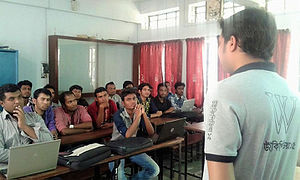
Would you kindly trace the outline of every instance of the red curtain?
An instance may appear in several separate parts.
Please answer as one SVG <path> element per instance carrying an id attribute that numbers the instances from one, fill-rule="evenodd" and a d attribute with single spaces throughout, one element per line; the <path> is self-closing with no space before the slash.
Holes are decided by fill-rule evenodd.
<path id="1" fill-rule="evenodd" d="M 221 64 L 219 58 L 218 59 L 218 81 L 220 81 L 230 76 L 230 74 L 225 72 L 225 70 L 224 72 Z"/>
<path id="2" fill-rule="evenodd" d="M 180 81 L 181 83 L 182 77 L 182 41 L 180 40 L 176 40 L 172 41 L 169 41 L 165 42 L 165 80 L 169 82 L 170 84 L 172 93 L 175 93 L 174 83 L 175 85 L 175 83 Z"/>
<path id="3" fill-rule="evenodd" d="M 273 57 L 271 58 L 271 62 L 272 62 L 276 65 L 276 69 L 279 75 L 280 75 L 285 78 L 286 78 L 287 74 L 287 69 L 289 56 L 290 48 L 290 34 L 289 30 L 278 30 L 277 41 L 277 43 L 274 50 Z"/>
<path id="4" fill-rule="evenodd" d="M 203 103 L 204 96 L 203 89 L 204 89 L 203 84 L 204 86 L 203 77 L 203 61 L 202 54 L 204 42 L 204 38 L 198 39 L 199 38 L 195 39 L 188 39 L 186 40 L 187 44 L 187 77 L 186 94 L 188 99 L 195 98 L 195 105 L 198 107 L 202 107 Z"/>
<path id="5" fill-rule="evenodd" d="M 162 82 L 162 63 L 161 65 L 162 57 L 162 53 L 163 45 L 160 41 L 155 43 L 142 43 L 141 45 L 140 58 L 140 83 L 141 83 L 145 82 L 150 84 L 153 88 L 152 95 L 155 96 L 157 95 L 156 89 L 157 89 L 158 84 Z"/>

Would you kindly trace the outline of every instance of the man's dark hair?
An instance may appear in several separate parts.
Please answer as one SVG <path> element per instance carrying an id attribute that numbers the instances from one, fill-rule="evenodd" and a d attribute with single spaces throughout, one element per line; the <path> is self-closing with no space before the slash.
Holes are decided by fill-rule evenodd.
<path id="1" fill-rule="evenodd" d="M 105 86 L 105 89 L 107 89 L 107 86 L 110 85 L 115 85 L 114 82 L 110 81 L 112 82 L 108 82 Z"/>
<path id="2" fill-rule="evenodd" d="M 33 98 L 36 99 L 38 98 L 41 93 L 42 93 L 51 97 L 52 96 L 50 91 L 48 89 L 44 88 L 40 88 L 36 90 L 35 90 L 33 94 Z"/>
<path id="3" fill-rule="evenodd" d="M 273 52 L 277 38 L 277 29 L 274 17 L 269 13 L 262 9 L 254 8 L 248 8 L 243 10 L 224 20 L 220 20 L 220 26 L 222 31 L 222 35 L 225 43 L 229 41 L 230 37 L 233 36 L 236 38 L 238 46 L 246 53 L 254 58 L 260 58 L 266 61 L 270 60 L 273 54 Z"/>
<path id="4" fill-rule="evenodd" d="M 20 91 L 20 88 L 15 84 L 4 84 L 6 85 L 2 85 L 0 88 L 0 100 L 3 101 L 5 100 L 5 93 L 13 93 L 17 91 Z"/>
<path id="5" fill-rule="evenodd" d="M 127 88 L 126 87 L 126 86 L 131 85 L 135 86 L 134 85 L 132 81 L 124 81 L 123 85 L 123 89 Z"/>
<path id="6" fill-rule="evenodd" d="M 185 84 L 181 82 L 176 82 L 174 86 L 176 90 L 178 88 L 176 87 L 183 86 L 185 87 Z"/>
<path id="7" fill-rule="evenodd" d="M 59 100 L 61 104 L 65 106 L 65 97 L 67 96 L 74 95 L 72 91 L 66 91 L 62 93 L 59 95 Z"/>
<path id="8" fill-rule="evenodd" d="M 166 82 L 164 83 L 162 83 L 158 84 L 157 89 L 157 93 L 159 91 L 160 87 L 166 87 L 167 88 Z"/>
<path id="9" fill-rule="evenodd" d="M 121 98 L 123 102 L 125 98 L 125 97 L 130 94 L 135 94 L 136 96 L 136 89 L 134 88 L 127 88 L 123 89 L 121 93 Z"/>
<path id="10" fill-rule="evenodd" d="M 82 93 L 83 89 L 81 86 L 77 85 L 72 85 L 69 89 L 69 91 L 73 91 L 75 89 L 80 90 Z"/>
<path id="11" fill-rule="evenodd" d="M 95 89 L 94 94 L 95 97 L 97 97 L 97 93 L 99 93 L 105 91 L 107 92 L 107 89 L 103 87 L 97 87 L 99 88 Z"/>
<path id="12" fill-rule="evenodd" d="M 19 81 L 17 85 L 20 89 L 23 85 L 27 85 L 31 87 L 32 89 L 32 82 L 31 82 L 28 80 L 22 80 L 24 81 Z"/>
<path id="13" fill-rule="evenodd" d="M 152 88 L 152 86 L 148 83 L 142 83 L 138 86 L 138 90 L 142 90 L 144 88 L 142 87 L 148 86 L 151 90 Z"/>
<path id="14" fill-rule="evenodd" d="M 44 86 L 44 88 L 49 89 L 53 89 L 55 92 L 55 90 L 54 86 L 53 86 L 49 84 L 48 84 Z"/>

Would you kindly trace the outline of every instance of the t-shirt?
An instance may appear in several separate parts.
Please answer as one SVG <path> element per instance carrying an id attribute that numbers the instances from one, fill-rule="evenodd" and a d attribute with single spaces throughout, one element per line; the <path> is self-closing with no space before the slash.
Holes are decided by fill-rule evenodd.
<path id="1" fill-rule="evenodd" d="M 170 101 L 171 100 L 169 100 L 165 98 L 164 97 L 164 101 L 162 102 L 160 101 L 158 96 L 156 96 L 153 100 L 154 103 L 159 111 L 165 112 L 167 110 L 172 107 L 172 105 Z"/>
<path id="2" fill-rule="evenodd" d="M 289 89 L 285 80 L 276 73 L 271 71 L 273 67 L 271 63 L 253 63 L 242 67 L 236 71 L 234 75 L 218 83 L 217 87 L 210 92 L 205 100 L 205 112 L 204 116 L 206 125 L 205 146 L 206 159 L 210 161 L 225 162 L 233 162 L 234 168 L 234 172 L 236 179 L 248 180 L 272 180 L 293 179 L 298 154 L 300 134 L 300 101 L 296 94 Z"/>

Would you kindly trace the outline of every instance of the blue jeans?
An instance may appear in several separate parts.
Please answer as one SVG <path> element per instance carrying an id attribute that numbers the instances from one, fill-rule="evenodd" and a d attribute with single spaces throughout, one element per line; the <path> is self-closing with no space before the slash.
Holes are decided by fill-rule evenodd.
<path id="1" fill-rule="evenodd" d="M 155 177 L 159 174 L 160 170 L 159 167 L 154 160 L 145 153 L 137 155 L 136 155 L 129 158 L 131 162 L 133 162 L 142 167 L 142 171 L 140 171 L 131 178 L 133 180 L 149 180 Z M 125 159 L 122 159 L 121 158 L 119 167 L 117 168 L 118 176 L 118 180 L 127 180 L 127 178 L 125 175 L 124 171 Z M 109 165 L 111 172 L 114 166 L 114 162 L 109 163 Z"/>

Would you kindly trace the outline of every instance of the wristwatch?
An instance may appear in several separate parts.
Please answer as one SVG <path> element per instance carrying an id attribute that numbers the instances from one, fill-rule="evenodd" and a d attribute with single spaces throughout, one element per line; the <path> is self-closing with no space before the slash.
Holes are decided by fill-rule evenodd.
<path id="1" fill-rule="evenodd" d="M 71 124 L 70 126 L 69 124 L 69 128 L 73 129 L 74 127 L 75 126 Z"/>

